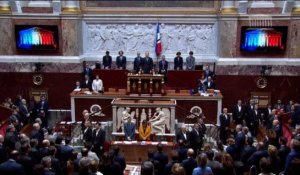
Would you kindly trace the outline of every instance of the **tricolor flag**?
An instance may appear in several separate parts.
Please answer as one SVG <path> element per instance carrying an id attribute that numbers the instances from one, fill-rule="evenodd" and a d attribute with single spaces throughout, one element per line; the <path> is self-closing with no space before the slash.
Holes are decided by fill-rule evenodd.
<path id="1" fill-rule="evenodd" d="M 157 24 L 156 39 L 156 44 L 155 51 L 157 56 L 159 56 L 161 54 L 162 50 L 161 38 L 160 33 L 160 25 L 158 22 Z"/>

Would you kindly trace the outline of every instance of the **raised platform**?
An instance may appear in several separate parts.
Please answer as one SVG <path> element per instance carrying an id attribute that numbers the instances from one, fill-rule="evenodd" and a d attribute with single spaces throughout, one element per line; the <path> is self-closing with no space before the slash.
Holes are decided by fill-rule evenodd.
<path id="1" fill-rule="evenodd" d="M 200 107 L 202 111 L 206 117 L 205 123 L 218 124 L 219 122 L 217 119 L 219 114 L 221 114 L 222 102 L 223 97 L 221 93 L 211 96 L 192 96 L 186 92 L 181 94 L 179 90 L 179 93 L 175 93 L 171 95 L 142 97 L 143 96 L 132 96 L 124 94 L 106 94 L 106 92 L 103 94 L 90 94 L 90 95 L 78 92 L 74 92 L 70 93 L 71 101 L 72 121 L 78 121 L 82 120 L 81 114 L 84 109 L 88 109 L 90 112 L 93 107 L 101 107 L 102 115 L 92 117 L 92 120 L 101 121 L 112 121 L 113 112 L 111 103 L 113 99 L 118 98 L 125 100 L 157 100 L 161 101 L 166 100 L 176 100 L 175 114 L 176 114 L 175 118 L 179 122 L 192 123 L 196 121 L 194 117 L 189 117 L 193 109 Z"/>

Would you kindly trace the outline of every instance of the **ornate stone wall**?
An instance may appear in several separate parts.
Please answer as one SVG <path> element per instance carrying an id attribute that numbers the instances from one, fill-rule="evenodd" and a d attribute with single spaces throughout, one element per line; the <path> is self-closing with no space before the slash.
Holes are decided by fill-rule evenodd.
<path id="1" fill-rule="evenodd" d="M 84 26 L 84 55 L 97 56 L 103 56 L 106 50 L 111 51 L 111 55 L 116 56 L 119 50 L 123 50 L 126 56 L 131 60 L 136 56 L 137 51 L 141 52 L 143 56 L 144 51 L 149 51 L 154 58 L 155 48 L 156 24 L 123 24 L 125 23 L 117 24 L 104 24 L 86 23 Z M 194 51 L 197 60 L 213 58 L 217 55 L 217 48 L 215 47 L 217 42 L 217 31 L 216 24 L 212 23 L 205 23 L 201 24 L 160 24 L 161 39 L 163 47 L 163 54 L 166 55 L 167 59 L 174 58 L 177 51 L 182 52 L 183 56 L 188 54 L 189 51 Z"/>

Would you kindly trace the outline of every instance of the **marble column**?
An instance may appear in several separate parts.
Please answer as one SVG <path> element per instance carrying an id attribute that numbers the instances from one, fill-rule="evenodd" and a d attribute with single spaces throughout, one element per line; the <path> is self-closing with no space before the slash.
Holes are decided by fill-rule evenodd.
<path id="1" fill-rule="evenodd" d="M 0 13 L 11 13 L 10 1 L 8 0 L 3 0 L 5 1 L 0 1 Z"/>
<path id="2" fill-rule="evenodd" d="M 64 13 L 80 13 L 80 1 L 72 0 L 67 0 L 63 2 L 63 6 L 62 11 Z"/>
<path id="3" fill-rule="evenodd" d="M 292 14 L 300 14 L 300 1 L 294 1 L 294 5 L 292 10 Z"/>
<path id="4" fill-rule="evenodd" d="M 222 1 L 221 12 L 221 14 L 237 14 L 238 11 L 237 10 L 235 3 L 235 1 Z"/>

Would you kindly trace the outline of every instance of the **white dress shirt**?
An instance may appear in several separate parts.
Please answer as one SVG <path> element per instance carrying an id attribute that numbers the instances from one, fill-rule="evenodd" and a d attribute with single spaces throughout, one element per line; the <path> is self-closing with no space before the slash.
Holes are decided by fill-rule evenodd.
<path id="1" fill-rule="evenodd" d="M 92 86 L 92 90 L 95 91 L 103 91 L 103 84 L 101 79 L 97 79 L 99 80 L 96 79 L 94 80 L 93 81 Z"/>

